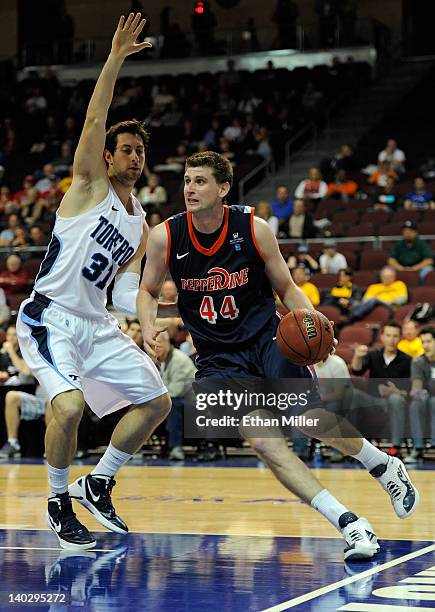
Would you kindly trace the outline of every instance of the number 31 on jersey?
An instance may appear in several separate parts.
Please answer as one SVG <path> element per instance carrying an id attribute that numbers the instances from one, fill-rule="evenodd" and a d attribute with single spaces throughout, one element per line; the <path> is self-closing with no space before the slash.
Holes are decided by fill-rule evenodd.
<path id="1" fill-rule="evenodd" d="M 213 298 L 210 296 L 204 296 L 200 308 L 200 316 L 211 324 L 216 324 L 218 316 L 218 313 L 215 309 Z M 239 310 L 236 305 L 233 294 L 225 296 L 219 313 L 222 318 L 234 320 L 239 316 Z"/>

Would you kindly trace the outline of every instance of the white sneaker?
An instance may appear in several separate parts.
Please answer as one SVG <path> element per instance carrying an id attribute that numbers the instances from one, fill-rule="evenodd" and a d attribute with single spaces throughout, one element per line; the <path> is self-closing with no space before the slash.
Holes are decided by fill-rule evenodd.
<path id="1" fill-rule="evenodd" d="M 370 471 L 370 474 L 375 477 L 384 489 L 389 495 L 396 515 L 401 519 L 407 518 L 417 509 L 419 502 L 419 495 L 418 491 L 411 481 L 404 465 L 402 461 L 396 457 L 389 456 L 386 464 L 382 464 Z"/>
<path id="2" fill-rule="evenodd" d="M 406 456 L 403 461 L 405 465 L 413 465 L 417 464 L 422 461 L 423 457 L 423 455 L 422 450 L 416 449 L 412 449 L 409 455 Z"/>
<path id="3" fill-rule="evenodd" d="M 340 530 L 345 539 L 346 545 L 344 551 L 344 560 L 349 561 L 371 559 L 380 551 L 380 548 L 377 537 L 367 519 L 362 517 L 349 523 Z"/>

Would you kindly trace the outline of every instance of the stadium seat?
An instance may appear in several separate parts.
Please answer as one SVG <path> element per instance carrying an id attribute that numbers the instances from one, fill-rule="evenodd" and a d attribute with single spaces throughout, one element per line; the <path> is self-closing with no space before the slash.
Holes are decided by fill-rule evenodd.
<path id="1" fill-rule="evenodd" d="M 419 233 L 421 236 L 428 235 L 434 235 L 435 233 L 435 221 L 431 220 L 429 221 L 425 219 L 424 222 L 420 223 L 419 228 Z"/>
<path id="2" fill-rule="evenodd" d="M 317 310 L 323 314 L 330 320 L 337 322 L 339 321 L 341 314 L 341 313 L 338 307 L 325 305 L 326 306 L 324 306 L 321 305 L 317 307 Z"/>
<path id="3" fill-rule="evenodd" d="M 376 306 L 371 312 L 364 317 L 363 321 L 368 323 L 369 322 L 377 323 L 382 324 L 386 322 L 391 318 L 388 311 L 386 307 L 380 306 Z"/>
<path id="4" fill-rule="evenodd" d="M 375 227 L 386 225 L 389 221 L 390 217 L 390 213 L 384 211 L 378 210 L 379 211 L 367 212 L 363 215 L 363 221 L 368 223 L 372 223 Z"/>
<path id="5" fill-rule="evenodd" d="M 363 271 L 358 271 L 354 273 L 354 279 L 355 284 L 364 289 L 369 285 L 377 282 L 376 275 L 374 271 L 362 270 Z"/>
<path id="6" fill-rule="evenodd" d="M 431 271 L 433 272 L 428 273 L 425 278 L 424 281 L 424 286 L 435 286 L 435 271 Z"/>
<path id="7" fill-rule="evenodd" d="M 348 345 L 355 344 L 359 344 L 370 345 L 372 341 L 373 337 L 372 329 L 366 326 L 353 325 L 345 327 L 341 330 L 339 338 L 340 343 L 342 342 Z"/>
<path id="8" fill-rule="evenodd" d="M 435 287 L 422 286 L 424 287 L 418 287 L 412 290 L 412 301 L 415 303 L 428 302 L 435 305 Z"/>
<path id="9" fill-rule="evenodd" d="M 415 271 L 398 271 L 397 274 L 397 279 L 403 281 L 407 286 L 409 288 L 417 287 L 419 284 L 419 273 Z"/>
<path id="10" fill-rule="evenodd" d="M 394 222 L 396 223 L 391 223 L 384 226 L 380 228 L 379 233 L 380 236 L 401 236 L 403 227 L 402 229 L 403 222 Z"/>
<path id="11" fill-rule="evenodd" d="M 18 293 L 20 294 L 12 295 L 8 296 L 7 301 L 10 308 L 11 314 L 15 314 L 17 313 L 22 302 L 29 297 L 29 293 L 22 293 L 24 294 Z"/>
<path id="12" fill-rule="evenodd" d="M 343 244 L 343 248 L 342 249 L 340 244 L 339 248 L 339 252 L 340 252 L 345 256 L 348 267 L 353 268 L 351 269 L 355 270 L 357 262 L 357 255 L 354 251 L 350 250 L 344 248 L 345 244 Z"/>
<path id="13" fill-rule="evenodd" d="M 414 305 L 412 304 L 406 304 L 408 305 L 399 306 L 395 311 L 394 316 L 394 320 L 398 322 L 398 323 L 402 323 L 407 319 L 414 309 Z"/>
<path id="14" fill-rule="evenodd" d="M 23 271 L 26 271 L 31 279 L 35 278 L 39 270 L 42 260 L 40 259 L 28 259 L 23 262 L 22 267 Z"/>
<path id="15" fill-rule="evenodd" d="M 362 223 L 362 224 L 349 228 L 346 233 L 346 236 L 352 237 L 363 236 L 372 236 L 373 234 L 373 225 L 370 223 Z"/>
<path id="16" fill-rule="evenodd" d="M 382 251 L 365 251 L 361 253 L 360 264 L 360 270 L 367 270 L 376 271 L 383 267 L 387 262 L 388 255 Z"/>
<path id="17" fill-rule="evenodd" d="M 336 285 L 335 284 L 337 279 L 337 274 L 315 274 L 310 279 L 312 283 L 316 285 L 319 290 L 324 289 L 329 289 Z"/>
<path id="18" fill-rule="evenodd" d="M 352 348 L 346 345 L 341 346 L 340 342 L 336 350 L 336 354 L 340 357 L 345 361 L 347 365 L 349 365 L 352 359 L 353 355 L 354 352 Z"/>
<path id="19" fill-rule="evenodd" d="M 339 223 L 346 225 L 350 225 L 355 224 L 359 222 L 360 216 L 356 211 L 351 210 L 347 210 L 342 212 L 337 212 L 333 217 L 334 224 Z"/>
<path id="20" fill-rule="evenodd" d="M 391 218 L 391 222 L 396 223 L 403 223 L 408 220 L 410 220 L 418 224 L 421 218 L 421 211 L 410 211 L 403 209 L 395 212 Z"/>

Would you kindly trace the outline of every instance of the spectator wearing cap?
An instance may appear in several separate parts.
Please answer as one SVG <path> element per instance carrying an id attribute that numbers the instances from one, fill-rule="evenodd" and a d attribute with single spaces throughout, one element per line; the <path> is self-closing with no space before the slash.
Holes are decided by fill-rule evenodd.
<path id="1" fill-rule="evenodd" d="M 279 223 L 280 229 L 285 229 L 289 218 L 293 211 L 293 200 L 290 196 L 290 191 L 288 185 L 279 185 L 276 190 L 276 196 L 271 200 L 272 211 L 272 215 L 276 217 Z"/>
<path id="2" fill-rule="evenodd" d="M 322 274 L 323 273 L 327 273 L 338 274 L 339 270 L 347 267 L 347 262 L 345 256 L 337 251 L 337 242 L 333 239 L 326 239 L 324 243 L 323 254 L 320 256 L 319 261 Z"/>
<path id="3" fill-rule="evenodd" d="M 279 225 L 279 221 L 277 217 L 273 215 L 271 206 L 268 201 L 263 200 L 257 203 L 255 210 L 255 216 L 259 217 L 267 222 L 275 236 L 278 234 Z"/>
<path id="4" fill-rule="evenodd" d="M 414 190 L 408 193 L 404 201 L 404 208 L 408 210 L 426 210 L 435 208 L 435 203 L 433 200 L 432 194 L 426 190 L 426 185 L 424 180 L 421 176 L 414 179 Z"/>
<path id="5" fill-rule="evenodd" d="M 290 238 L 301 238 L 303 239 L 314 238 L 317 231 L 312 216 L 306 212 L 306 206 L 304 200 L 300 199 L 295 199 L 293 207 L 293 212 L 289 219 L 288 226 L 288 234 Z"/>
<path id="6" fill-rule="evenodd" d="M 287 264 L 290 270 L 292 270 L 298 266 L 303 266 L 308 269 L 311 274 L 319 271 L 319 265 L 317 261 L 309 252 L 309 246 L 302 244 L 297 247 L 297 254 L 293 254 L 288 257 Z"/>
<path id="7" fill-rule="evenodd" d="M 323 305 L 329 305 L 337 307 L 341 311 L 342 315 L 348 315 L 352 306 L 362 298 L 362 289 L 353 283 L 353 273 L 352 269 L 347 267 L 339 270 L 336 283 L 331 289 L 326 292 L 322 302 Z"/>
<path id="8" fill-rule="evenodd" d="M 292 270 L 292 276 L 295 283 L 305 294 L 311 302 L 313 306 L 319 305 L 320 301 L 320 296 L 318 288 L 313 283 L 309 282 L 309 273 L 307 269 L 304 265 L 300 265 Z"/>
<path id="9" fill-rule="evenodd" d="M 361 319 L 373 310 L 377 306 L 383 306 L 387 309 L 390 316 L 394 313 L 393 307 L 405 304 L 408 300 L 408 291 L 404 282 L 397 279 L 396 270 L 390 266 L 384 266 L 380 272 L 380 283 L 376 283 L 369 285 L 362 299 L 361 303 L 354 306 L 351 310 L 350 317 L 350 322 Z"/>
<path id="10" fill-rule="evenodd" d="M 396 271 L 415 271 L 419 272 L 420 282 L 422 283 L 429 272 L 433 270 L 433 265 L 434 261 L 431 249 L 427 242 L 418 237 L 417 225 L 412 221 L 408 220 L 403 223 L 403 239 L 393 245 L 388 262 Z"/>

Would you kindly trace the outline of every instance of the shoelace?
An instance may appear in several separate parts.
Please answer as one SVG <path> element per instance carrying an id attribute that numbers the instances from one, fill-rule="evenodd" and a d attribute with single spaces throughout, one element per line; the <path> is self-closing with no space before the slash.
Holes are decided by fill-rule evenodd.
<path id="1" fill-rule="evenodd" d="M 386 486 L 387 486 L 388 491 L 390 494 L 394 499 L 398 499 L 401 495 L 402 494 L 401 487 L 396 483 L 393 481 L 389 481 Z"/>

